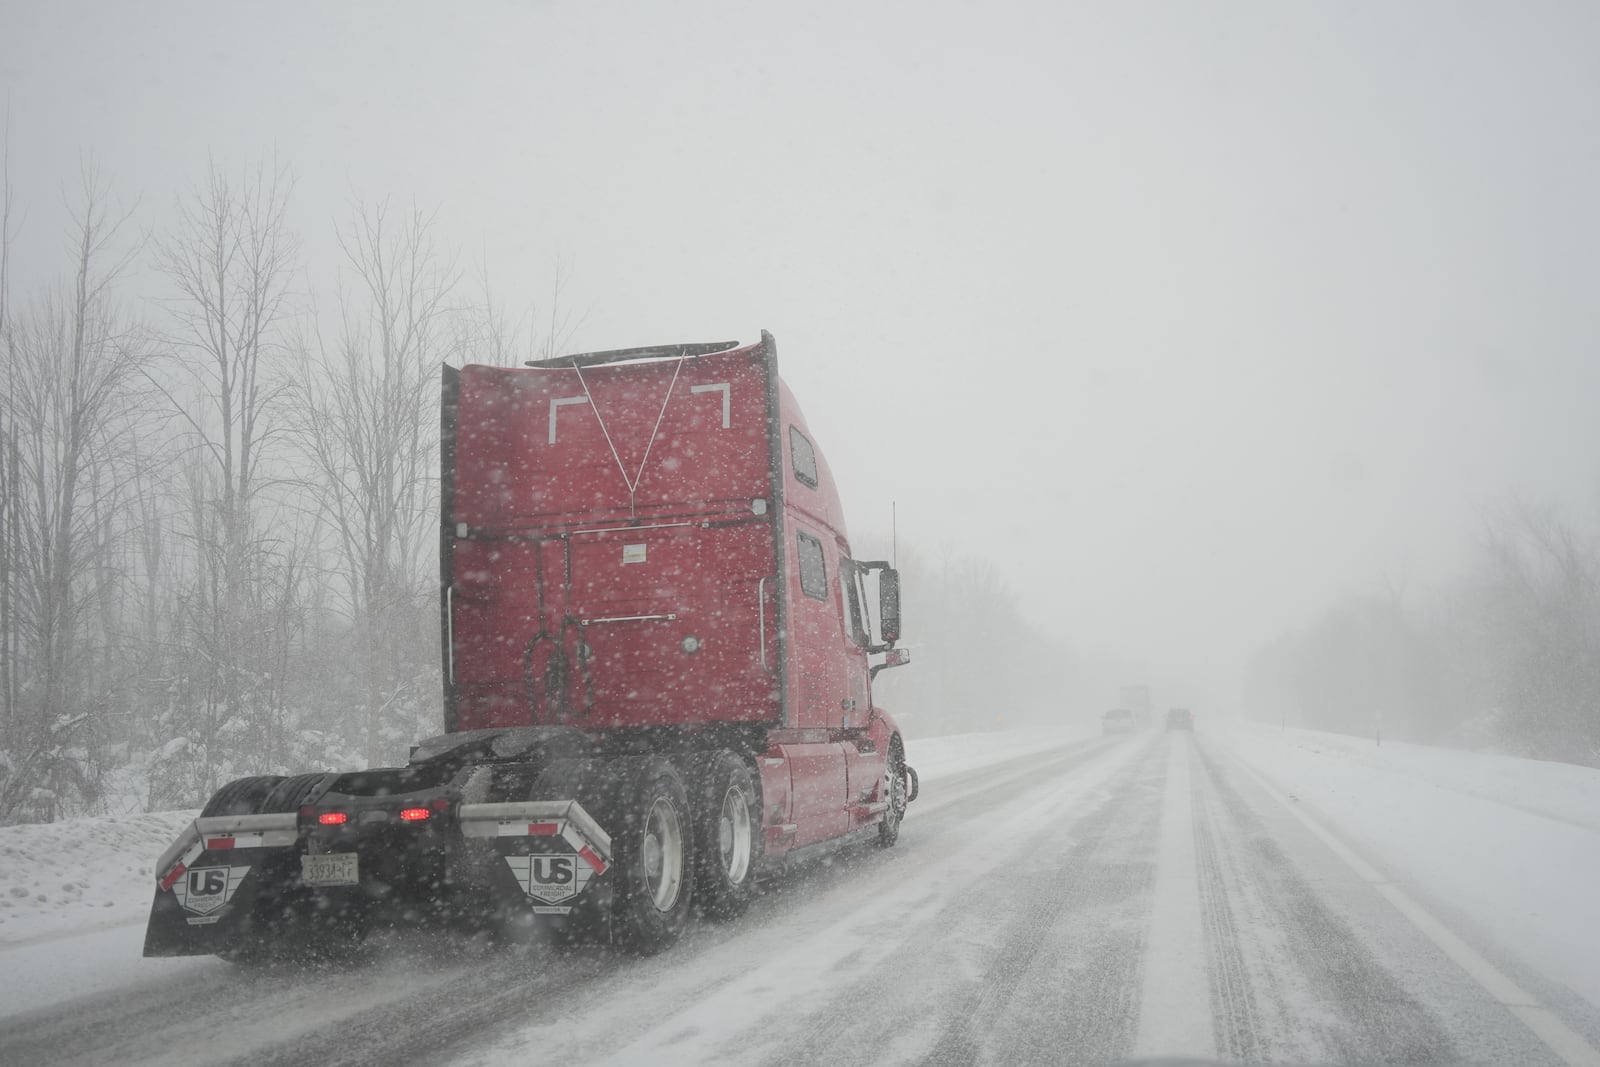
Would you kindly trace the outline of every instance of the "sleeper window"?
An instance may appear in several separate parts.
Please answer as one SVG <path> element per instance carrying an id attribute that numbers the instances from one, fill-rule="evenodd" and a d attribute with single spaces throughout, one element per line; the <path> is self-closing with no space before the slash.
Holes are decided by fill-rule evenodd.
<path id="1" fill-rule="evenodd" d="M 818 484 L 818 477 L 814 449 L 808 439 L 795 428 L 791 426 L 790 431 L 792 466 L 796 479 L 815 489 Z"/>

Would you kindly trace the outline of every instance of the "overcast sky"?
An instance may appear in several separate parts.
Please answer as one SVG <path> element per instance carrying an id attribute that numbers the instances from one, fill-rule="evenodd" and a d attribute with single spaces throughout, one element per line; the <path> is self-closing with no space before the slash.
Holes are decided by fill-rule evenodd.
<path id="1" fill-rule="evenodd" d="M 18 291 L 60 267 L 63 191 L 92 152 L 149 231 L 165 227 L 176 195 L 202 179 L 209 154 L 231 167 L 272 152 L 298 176 L 293 210 L 314 284 L 332 269 L 331 227 L 354 193 L 437 206 L 440 237 L 487 270 L 503 298 L 544 297 L 561 256 L 579 349 L 777 334 L 783 369 L 839 479 L 856 533 L 884 530 L 896 499 L 902 545 L 991 557 L 1051 633 L 1197 691 L 1227 694 L 1253 648 L 1348 592 L 1443 581 L 1471 559 L 1484 508 L 1515 492 L 1593 516 L 1600 466 L 1600 4 L 893 3 L 71 4 L 0 0 L 0 94 L 9 101 L 11 170 L 24 227 L 14 252 Z"/>

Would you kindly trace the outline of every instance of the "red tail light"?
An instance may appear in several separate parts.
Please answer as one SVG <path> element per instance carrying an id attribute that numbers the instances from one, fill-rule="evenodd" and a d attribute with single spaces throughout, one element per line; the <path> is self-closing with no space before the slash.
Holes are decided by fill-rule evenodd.
<path id="1" fill-rule="evenodd" d="M 402 809 L 399 813 L 399 817 L 402 821 L 409 822 L 422 821 L 428 819 L 431 813 L 429 809 L 424 807 L 413 807 Z"/>
<path id="2" fill-rule="evenodd" d="M 349 817 L 347 813 L 343 812 L 323 812 L 318 815 L 317 819 L 320 824 L 330 826 L 341 825 L 347 822 Z"/>

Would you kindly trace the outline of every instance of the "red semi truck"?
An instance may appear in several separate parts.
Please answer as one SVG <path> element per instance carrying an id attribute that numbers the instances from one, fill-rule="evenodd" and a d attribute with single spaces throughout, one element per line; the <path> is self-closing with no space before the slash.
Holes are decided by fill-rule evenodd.
<path id="1" fill-rule="evenodd" d="M 800 858 L 866 840 L 893 846 L 917 784 L 895 721 L 870 698 L 876 672 L 901 663 L 898 574 L 886 562 L 853 560 L 834 480 L 777 368 L 775 342 L 765 331 L 759 344 L 686 344 L 564 357 L 517 367 L 444 368 L 442 404 L 441 583 L 445 733 L 416 745 L 405 767 L 239 779 L 222 787 L 159 862 L 145 955 L 214 954 L 241 959 L 352 942 L 377 926 L 421 920 L 505 931 L 547 925 L 655 952 L 676 940 L 693 906 L 718 917 L 741 912 L 759 880 Z"/>

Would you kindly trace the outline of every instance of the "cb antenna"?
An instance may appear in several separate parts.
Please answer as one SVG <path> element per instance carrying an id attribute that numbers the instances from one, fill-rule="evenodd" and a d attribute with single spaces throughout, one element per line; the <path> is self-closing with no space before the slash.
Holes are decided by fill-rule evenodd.
<path id="1" fill-rule="evenodd" d="M 897 569 L 898 567 L 897 556 L 897 504 L 892 499 L 891 504 L 891 563 Z"/>

